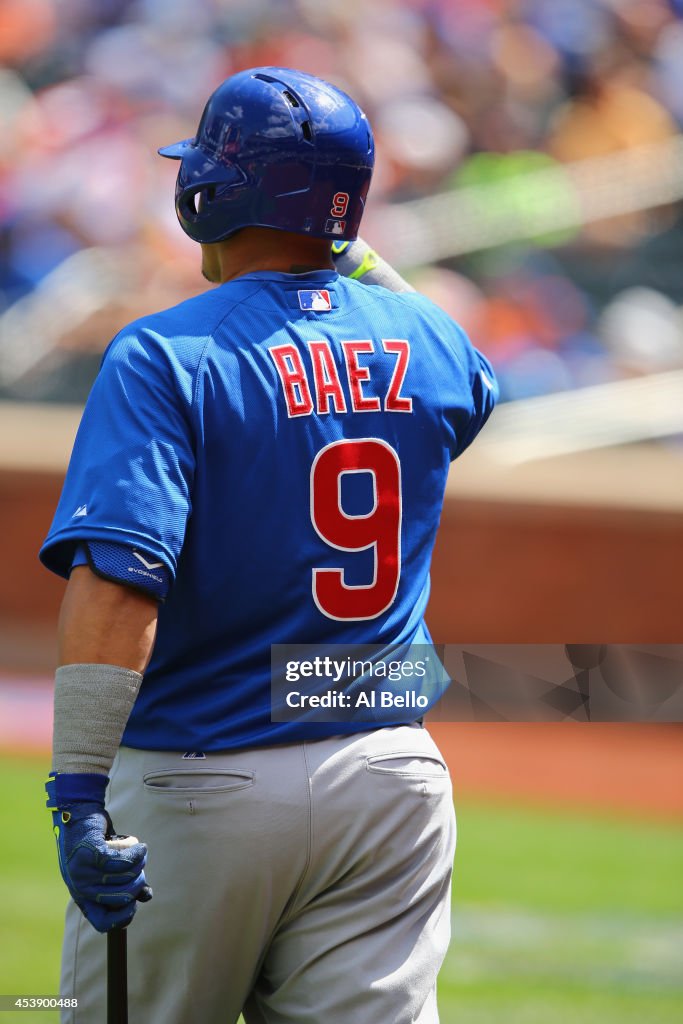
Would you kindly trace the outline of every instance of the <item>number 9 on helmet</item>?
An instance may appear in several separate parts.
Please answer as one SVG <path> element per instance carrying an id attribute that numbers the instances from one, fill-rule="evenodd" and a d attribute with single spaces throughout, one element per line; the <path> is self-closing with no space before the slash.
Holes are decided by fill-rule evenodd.
<path id="1" fill-rule="evenodd" d="M 210 97 L 203 112 L 196 137 L 159 149 L 160 155 L 181 161 L 176 186 L 176 209 L 182 229 L 195 241 L 210 244 L 221 240 L 248 226 L 262 226 L 336 241 L 356 239 L 372 174 L 374 159 L 373 135 L 365 114 L 348 95 L 323 80 L 289 68 L 259 67 L 238 73 L 225 81 Z"/>

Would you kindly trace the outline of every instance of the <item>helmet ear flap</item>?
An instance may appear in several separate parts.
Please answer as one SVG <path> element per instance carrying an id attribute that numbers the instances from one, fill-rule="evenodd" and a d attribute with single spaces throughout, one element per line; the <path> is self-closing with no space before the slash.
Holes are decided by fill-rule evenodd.
<path id="1" fill-rule="evenodd" d="M 216 197 L 217 185 L 196 185 L 182 189 L 176 205 L 180 221 L 185 227 L 191 238 L 198 242 L 202 241 L 202 228 L 211 218 L 211 212 L 210 208 Z M 188 230 L 190 225 L 197 229 L 198 233 Z"/>
<path id="2" fill-rule="evenodd" d="M 185 189 L 179 198 L 178 206 L 184 218 L 191 223 L 195 222 L 199 214 L 199 197 L 203 189 Z"/>
<path id="3" fill-rule="evenodd" d="M 197 223 L 201 221 L 202 215 L 206 213 L 208 207 L 216 197 L 216 185 L 210 186 L 202 186 L 185 189 L 179 198 L 178 203 L 179 212 L 181 212 L 184 219 L 190 223 Z"/>
<path id="4" fill-rule="evenodd" d="M 214 199 L 216 194 L 216 186 L 208 186 L 194 193 L 192 197 L 194 201 L 196 210 L 199 216 Z"/>

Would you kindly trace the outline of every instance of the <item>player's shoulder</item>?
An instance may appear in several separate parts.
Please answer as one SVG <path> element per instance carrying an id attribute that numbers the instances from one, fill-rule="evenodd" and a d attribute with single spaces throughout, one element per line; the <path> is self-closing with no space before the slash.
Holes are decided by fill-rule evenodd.
<path id="1" fill-rule="evenodd" d="M 146 353 L 151 356 L 155 352 L 188 365 L 196 364 L 219 325 L 236 305 L 244 300 L 244 288 L 223 285 L 191 297 L 170 307 L 142 316 L 124 326 L 113 339 L 104 355 L 110 359 L 125 358 L 132 350 Z"/>
<path id="2" fill-rule="evenodd" d="M 400 292 L 392 291 L 380 285 L 370 285 L 340 276 L 339 281 L 348 291 L 349 295 L 359 301 L 363 298 L 367 301 L 395 307 L 402 310 L 407 314 L 433 321 L 440 324 L 448 324 L 462 330 L 456 322 L 443 310 L 422 293 L 413 290 Z"/>
<path id="3" fill-rule="evenodd" d="M 399 293 L 389 293 L 398 299 L 406 313 L 410 312 L 414 316 L 430 327 L 441 332 L 454 333 L 460 336 L 465 336 L 464 328 L 444 310 L 425 295 L 417 291 L 407 291 Z"/>
<path id="4" fill-rule="evenodd" d="M 377 285 L 368 286 L 356 281 L 343 279 L 350 295 L 359 300 L 363 299 L 385 310 L 387 314 L 398 318 L 405 326 L 406 331 L 412 328 L 429 337 L 431 341 L 440 342 L 457 351 L 468 347 L 470 342 L 464 328 L 439 306 L 422 293 L 416 291 L 394 292 Z"/>

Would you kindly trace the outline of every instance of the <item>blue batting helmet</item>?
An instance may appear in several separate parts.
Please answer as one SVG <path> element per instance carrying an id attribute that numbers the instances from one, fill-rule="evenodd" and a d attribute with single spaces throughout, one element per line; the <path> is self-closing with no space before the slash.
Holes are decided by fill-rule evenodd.
<path id="1" fill-rule="evenodd" d="M 323 80 L 289 68 L 259 67 L 238 73 L 225 81 L 210 97 L 203 112 L 196 137 L 159 149 L 160 155 L 181 160 L 176 186 L 176 210 L 182 228 L 195 241 L 207 243 L 221 241 L 247 225 L 267 227 L 333 240 L 356 239 L 374 164 L 374 145 L 370 125 L 364 113 L 348 95 Z"/>

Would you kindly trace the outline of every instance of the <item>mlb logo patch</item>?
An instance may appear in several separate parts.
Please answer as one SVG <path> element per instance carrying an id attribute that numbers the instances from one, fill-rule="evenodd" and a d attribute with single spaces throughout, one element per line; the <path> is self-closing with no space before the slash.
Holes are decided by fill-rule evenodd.
<path id="1" fill-rule="evenodd" d="M 298 293 L 300 309 L 305 310 L 310 310 L 318 312 L 331 310 L 332 306 L 330 295 L 328 290 L 299 290 Z"/>
<path id="2" fill-rule="evenodd" d="M 325 222 L 325 234 L 341 235 L 345 232 L 346 226 L 346 220 L 338 220 L 330 218 Z"/>

